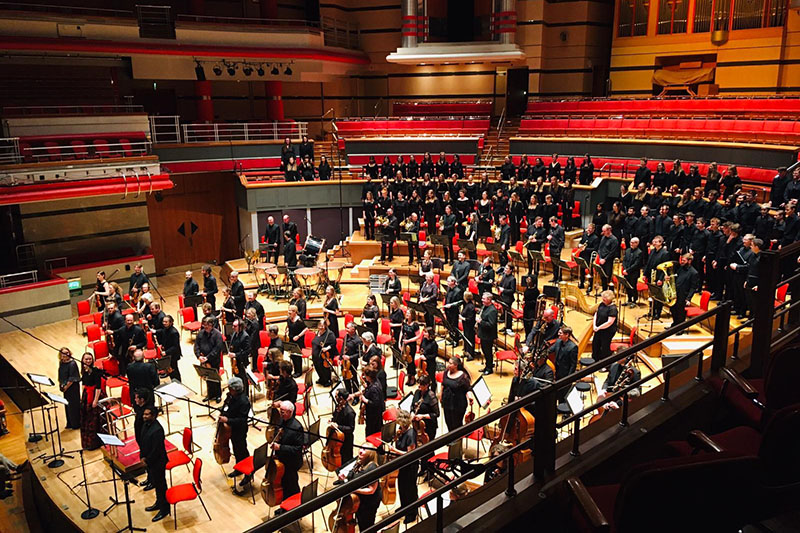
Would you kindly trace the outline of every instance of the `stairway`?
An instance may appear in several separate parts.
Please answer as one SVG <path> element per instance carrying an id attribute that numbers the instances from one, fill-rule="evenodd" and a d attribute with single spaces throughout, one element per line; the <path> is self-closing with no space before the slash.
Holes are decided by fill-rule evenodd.
<path id="1" fill-rule="evenodd" d="M 517 135 L 519 128 L 519 119 L 506 119 L 501 132 L 499 132 L 499 118 L 498 122 L 491 127 L 487 135 L 485 145 L 482 154 L 481 163 L 486 166 L 491 166 L 498 167 L 502 164 L 505 157 L 509 152 L 509 142 L 510 138 Z"/>

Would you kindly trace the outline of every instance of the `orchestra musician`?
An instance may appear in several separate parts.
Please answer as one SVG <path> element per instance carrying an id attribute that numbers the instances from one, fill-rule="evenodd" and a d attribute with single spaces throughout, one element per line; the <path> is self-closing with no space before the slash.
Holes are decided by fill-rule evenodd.
<path id="1" fill-rule="evenodd" d="M 236 464 L 250 456 L 247 446 L 247 434 L 249 426 L 249 416 L 251 405 L 242 379 L 238 377 L 231 377 L 228 382 L 228 394 L 220 413 L 219 422 L 228 424 L 231 429 L 231 442 Z M 245 475 L 240 484 L 242 486 L 246 485 L 252 481 L 252 475 Z M 235 469 L 227 477 L 234 478 L 243 474 Z"/>
<path id="2" fill-rule="evenodd" d="M 435 439 L 438 426 L 438 419 L 440 415 L 440 409 L 437 396 L 431 388 L 432 381 L 428 374 L 420 377 L 418 384 L 418 388 L 414 393 L 412 405 L 413 415 L 413 420 L 423 420 L 425 425 L 425 431 L 430 440 Z"/>
<path id="3" fill-rule="evenodd" d="M 248 392 L 249 385 L 246 373 L 246 369 L 249 365 L 251 352 L 251 338 L 244 326 L 242 319 L 236 318 L 233 322 L 233 333 L 230 339 L 228 354 L 232 361 L 235 360 L 236 368 L 233 374 L 242 380 L 243 384 L 243 391 L 246 396 Z"/>
<path id="4" fill-rule="evenodd" d="M 400 408 L 397 412 L 397 433 L 393 442 L 385 446 L 390 453 L 397 455 L 402 455 L 415 449 L 417 441 L 416 432 L 412 425 L 412 415 L 407 411 Z M 418 468 L 417 463 L 412 463 L 401 468 L 398 473 L 397 486 L 401 507 L 408 506 L 418 499 L 417 487 L 417 476 Z M 409 524 L 414 522 L 417 515 L 415 508 L 405 514 L 404 523 Z"/>
<path id="5" fill-rule="evenodd" d="M 231 294 L 230 288 L 226 287 L 223 287 L 222 292 L 222 304 L 219 310 L 220 312 L 218 316 L 221 321 L 224 318 L 225 323 L 232 323 L 236 316 L 236 308 L 234 299 Z"/>
<path id="6" fill-rule="evenodd" d="M 72 356 L 71 350 L 67 347 L 62 347 L 59 351 L 59 357 L 58 380 L 59 388 L 68 403 L 65 405 L 66 423 L 66 429 L 80 429 L 80 375 L 78 366 L 75 359 Z M 0 489 L 4 488 L 0 485 Z"/>
<path id="7" fill-rule="evenodd" d="M 327 320 L 328 328 L 338 339 L 339 333 L 338 315 L 340 314 L 339 307 L 339 302 L 336 296 L 335 290 L 333 286 L 329 285 L 325 289 L 325 299 L 322 310 L 325 322 Z"/>
<path id="8" fill-rule="evenodd" d="M 154 302 L 154 298 L 152 293 L 150 291 L 149 283 L 145 283 L 141 286 L 136 309 L 137 313 L 141 316 L 145 315 L 150 305 Z M 112 289 L 114 284 L 112 282 Z M 118 302 L 118 306 L 120 305 Z"/>
<path id="9" fill-rule="evenodd" d="M 394 247 L 397 236 L 397 231 L 399 227 L 399 223 L 394 214 L 393 210 L 390 208 L 386 210 L 386 221 L 383 225 L 381 247 L 381 263 L 386 264 L 387 256 L 389 262 L 393 261 Z"/>
<path id="10" fill-rule="evenodd" d="M 472 292 L 466 291 L 463 296 L 464 303 L 459 313 L 459 317 L 463 331 L 463 336 L 465 340 L 464 345 L 464 353 L 467 361 L 472 361 L 475 357 L 474 345 L 475 341 L 476 309 L 473 301 L 474 297 Z M 435 391 L 435 379 L 433 385 Z M 428 367 L 430 374 L 430 364 Z"/>
<path id="11" fill-rule="evenodd" d="M 382 501 L 382 491 L 379 480 L 354 491 L 359 496 L 359 506 L 355 513 L 358 524 L 359 531 L 363 531 L 375 524 L 375 519 L 377 511 Z M 342 474 L 339 475 L 341 481 L 345 480 L 350 481 L 377 468 L 376 460 L 377 456 L 376 451 L 368 442 L 359 449 L 356 465 L 352 468 L 346 477 Z"/>
<path id="12" fill-rule="evenodd" d="M 517 286 L 513 264 L 509 263 L 504 266 L 503 274 L 498 285 L 499 300 L 502 302 L 505 319 L 505 327 L 508 334 L 513 334 L 513 318 L 512 307 L 514 302 L 514 298 L 517 291 Z"/>
<path id="13" fill-rule="evenodd" d="M 116 348 L 116 352 L 115 357 L 119 363 L 120 372 L 125 375 L 128 363 L 128 352 L 129 348 L 134 347 L 137 349 L 143 349 L 147 343 L 147 339 L 143 330 L 139 325 L 135 323 L 133 314 L 129 314 L 125 316 L 124 326 L 114 331 L 108 330 L 106 335 L 113 335 Z"/>
<path id="14" fill-rule="evenodd" d="M 144 351 L 136 348 L 133 352 L 133 361 L 128 366 L 126 370 L 127 379 L 128 379 L 129 390 L 147 389 L 151 395 L 160 382 L 156 368 L 154 364 L 144 361 Z"/>
<path id="15" fill-rule="evenodd" d="M 421 260 L 419 268 L 419 276 L 424 277 L 427 272 L 433 272 L 433 263 L 431 254 L 431 250 L 426 249 Z"/>
<path id="16" fill-rule="evenodd" d="M 594 333 L 592 341 L 592 358 L 596 361 L 600 361 L 611 355 L 610 345 L 617 330 L 617 319 L 618 313 L 617 308 L 614 302 L 614 293 L 610 290 L 606 290 L 601 293 L 602 302 L 599 305 L 594 315 L 592 325 Z"/>
<path id="17" fill-rule="evenodd" d="M 104 271 L 98 271 L 96 275 L 96 286 L 95 291 L 91 294 L 87 300 L 95 299 L 97 311 L 103 311 L 105 307 L 106 298 L 110 295 L 110 286 L 106 279 L 106 275 Z"/>
<path id="18" fill-rule="evenodd" d="M 528 267 L 528 274 L 532 272 L 538 279 L 539 267 L 538 261 L 534 266 L 532 257 L 530 253 L 531 250 L 541 252 L 543 246 L 547 239 L 548 230 L 544 225 L 544 219 L 540 216 L 536 216 L 533 224 L 529 224 L 526 230 L 526 242 L 525 246 L 528 251 L 527 257 Z"/>
<path id="19" fill-rule="evenodd" d="M 500 231 L 500 235 L 497 244 L 500 245 L 503 251 L 498 254 L 499 262 L 501 266 L 505 266 L 509 262 L 508 252 L 513 246 L 511 239 L 511 229 L 508 223 L 508 216 L 504 214 L 499 217 Z"/>
<path id="20" fill-rule="evenodd" d="M 402 290 L 402 286 L 400 281 L 394 268 L 390 268 L 387 274 L 387 278 L 385 281 L 383 289 L 385 294 L 395 294 L 399 295 Z"/>
<path id="21" fill-rule="evenodd" d="M 444 261 L 447 263 L 454 261 L 455 257 L 453 246 L 453 241 L 456 231 L 455 227 L 456 227 L 457 220 L 456 216 L 453 212 L 451 204 L 447 204 L 444 209 L 444 213 L 440 218 L 439 224 L 442 235 L 447 236 L 447 245 L 443 247 L 444 251 Z"/>
<path id="22" fill-rule="evenodd" d="M 605 224 L 602 228 L 602 236 L 598 248 L 598 256 L 597 260 L 604 274 L 602 281 L 602 289 L 607 290 L 610 284 L 613 271 L 613 266 L 614 260 L 618 258 L 620 250 L 619 241 L 613 234 L 611 225 Z"/>
<path id="23" fill-rule="evenodd" d="M 643 264 L 643 253 L 639 246 L 639 240 L 636 236 L 630 239 L 629 246 L 622 260 L 622 273 L 629 284 L 631 288 L 626 288 L 628 302 L 627 305 L 632 308 L 636 307 L 638 300 L 638 291 L 637 286 Z"/>
<path id="24" fill-rule="evenodd" d="M 536 319 L 537 303 L 540 292 L 537 285 L 538 278 L 534 275 L 528 275 L 524 277 L 525 288 L 523 294 L 523 322 L 525 337 L 529 335 Z"/>
<path id="25" fill-rule="evenodd" d="M 380 313 L 376 298 L 374 294 L 370 294 L 367 298 L 366 303 L 362 311 L 361 320 L 361 324 L 372 332 L 373 336 L 377 336 L 379 327 Z"/>
<path id="26" fill-rule="evenodd" d="M 183 287 L 182 293 L 184 297 L 195 296 L 199 293 L 199 286 L 197 282 L 193 279 L 193 275 L 191 270 L 185 271 L 185 279 Z"/>
<path id="27" fill-rule="evenodd" d="M 170 515 L 170 505 L 166 498 L 167 487 L 166 476 L 166 467 L 168 460 L 165 444 L 165 431 L 157 419 L 159 409 L 152 405 L 146 405 L 143 410 L 143 423 L 139 445 L 139 456 L 146 465 L 148 479 L 155 489 L 156 497 L 155 503 L 145 508 L 147 512 L 158 511 L 156 515 L 152 518 L 152 522 L 157 522 Z"/>
<path id="28" fill-rule="evenodd" d="M 263 324 L 264 320 L 265 312 L 263 307 L 260 302 L 256 300 L 257 294 L 253 291 L 248 291 L 246 294 L 246 298 L 247 300 L 245 304 L 244 309 L 245 314 L 251 308 L 255 309 L 257 318 L 259 324 Z"/>
<path id="29" fill-rule="evenodd" d="M 131 275 L 129 281 L 129 291 L 128 293 L 131 298 L 135 300 L 138 293 L 144 283 L 149 283 L 149 280 L 147 276 L 143 271 L 143 265 L 137 262 L 134 266 L 134 271 Z"/>
<path id="30" fill-rule="evenodd" d="M 664 248 L 663 244 L 664 242 L 663 237 L 657 235 L 652 240 L 652 244 L 653 248 L 648 256 L 645 271 L 645 280 L 652 284 L 663 285 L 664 274 L 661 270 L 657 270 L 657 266 L 670 260 L 669 251 Z M 663 308 L 663 304 L 654 298 L 652 308 L 652 319 L 659 319 Z M 655 279 L 649 279 L 655 273 Z M 650 313 L 647 317 L 650 318 Z"/>
<path id="31" fill-rule="evenodd" d="M 258 351 L 261 347 L 261 339 L 260 332 L 262 328 L 262 322 L 258 320 L 257 314 L 255 309 L 251 308 L 245 314 L 243 321 L 244 328 L 250 339 L 250 362 L 256 371 L 255 367 L 257 363 Z M 244 372 L 244 368 L 240 368 L 241 372 Z"/>
<path id="32" fill-rule="evenodd" d="M 181 381 L 181 376 L 178 363 L 182 355 L 181 350 L 180 337 L 180 333 L 174 326 L 174 318 L 170 315 L 166 315 L 163 319 L 162 324 L 162 328 L 156 331 L 156 341 L 160 348 L 162 357 L 170 357 L 170 372 L 169 377 L 173 380 Z"/>
<path id="33" fill-rule="evenodd" d="M 220 321 L 218 317 L 214 312 L 212 305 L 207 302 L 202 305 L 201 309 L 203 315 L 200 317 L 201 323 L 203 319 L 207 318 L 211 319 L 214 328 L 221 331 Z"/>
<path id="34" fill-rule="evenodd" d="M 162 310 L 160 302 L 152 302 L 149 307 L 149 312 L 145 317 L 148 325 L 148 329 L 152 332 L 157 332 L 163 325 L 163 320 L 166 315 Z"/>
<path id="35" fill-rule="evenodd" d="M 479 314 L 476 318 L 476 323 L 478 327 L 478 337 L 481 342 L 481 348 L 484 359 L 484 367 L 481 372 L 485 375 L 493 374 L 493 352 L 494 344 L 497 338 L 497 333 L 498 317 L 497 310 L 494 305 L 491 293 L 485 291 L 482 296 L 482 307 Z"/>
<path id="36" fill-rule="evenodd" d="M 354 431 L 356 422 L 356 414 L 348 402 L 349 394 L 344 390 L 340 388 L 336 390 L 336 405 L 332 417 L 331 426 L 345 434 L 340 452 L 343 465 L 348 462 L 353 458 Z"/>
<path id="37" fill-rule="evenodd" d="M 450 275 L 455 278 L 457 284 L 463 292 L 468 288 L 469 276 L 471 267 L 469 262 L 466 261 L 466 253 L 460 249 L 457 255 L 457 260 L 454 264 L 451 270 Z"/>
<path id="38" fill-rule="evenodd" d="M 412 266 L 415 256 L 418 261 L 421 261 L 420 245 L 418 236 L 420 229 L 420 224 L 418 214 L 415 212 L 411 212 L 410 219 L 402 229 L 403 232 L 412 234 L 412 238 L 408 242 L 408 253 L 409 259 L 408 264 Z"/>
<path id="39" fill-rule="evenodd" d="M 298 345 L 301 349 L 305 347 L 305 335 L 307 327 L 304 321 L 300 316 L 297 305 L 291 304 L 288 309 L 288 314 L 286 332 L 286 336 L 289 341 Z M 292 353 L 291 358 L 294 369 L 293 377 L 299 377 L 302 373 L 302 358 L 301 354 Z"/>
<path id="40" fill-rule="evenodd" d="M 364 332 L 361 336 L 362 341 L 361 352 L 361 359 L 365 366 L 369 364 L 373 357 L 377 356 L 380 360 L 381 354 L 381 350 L 375 343 L 375 336 L 370 332 Z"/>
<path id="41" fill-rule="evenodd" d="M 216 297 L 216 293 L 218 292 L 218 288 L 216 279 L 212 273 L 211 265 L 205 264 L 201 269 L 204 284 L 202 293 L 199 293 L 205 297 L 205 301 L 211 305 L 213 310 L 215 309 Z"/>
<path id="42" fill-rule="evenodd" d="M 555 343 L 549 349 L 549 353 L 554 354 L 555 370 L 556 379 L 562 379 L 570 375 L 576 371 L 578 356 L 578 348 L 575 342 L 571 339 L 573 332 L 572 328 L 563 324 L 558 331 L 558 337 Z"/>
<path id="43" fill-rule="evenodd" d="M 450 340 L 453 345 L 457 345 L 459 341 L 458 332 L 458 327 L 459 307 L 463 302 L 463 289 L 458 285 L 455 277 L 451 275 L 447 280 L 448 289 L 445 295 L 443 311 L 447 320 L 451 327 L 449 332 L 450 334 Z"/>
<path id="44" fill-rule="evenodd" d="M 362 349 L 362 341 L 356 332 L 355 323 L 350 321 L 346 327 L 346 334 L 343 340 L 343 352 L 341 355 L 342 366 L 346 358 L 349 362 L 351 371 L 353 375 L 351 379 L 347 379 L 342 376 L 346 390 L 348 394 L 352 393 L 358 390 L 358 384 L 357 371 Z"/>
<path id="45" fill-rule="evenodd" d="M 103 326 L 106 331 L 110 330 L 114 331 L 124 326 L 125 322 L 125 319 L 118 309 L 116 303 L 112 301 L 107 301 L 106 304 L 104 314 L 104 324 Z"/>
<path id="46" fill-rule="evenodd" d="M 372 361 L 369 367 L 361 374 L 364 382 L 364 389 L 354 395 L 360 398 L 365 415 L 365 435 L 371 435 L 380 432 L 383 424 L 382 414 L 385 409 L 385 391 L 382 385 L 378 379 L 378 372 L 373 366 Z M 378 358 L 377 364 L 380 365 L 380 359 Z"/>
<path id="47" fill-rule="evenodd" d="M 274 217 L 269 216 L 267 220 L 267 224 L 265 228 L 264 237 L 264 242 L 267 246 L 267 261 L 269 262 L 278 263 L 278 250 L 281 243 L 281 233 L 280 228 L 276 223 L 275 225 Z"/>
<path id="48" fill-rule="evenodd" d="M 398 348 L 400 349 L 402 358 L 405 358 L 405 352 L 409 351 L 408 361 L 406 361 L 406 371 L 407 375 L 406 382 L 406 386 L 413 386 L 416 382 L 416 365 L 415 358 L 418 344 L 422 336 L 419 325 L 416 320 L 416 314 L 414 310 L 408 309 L 405 313 L 403 322 L 401 328 L 401 344 Z"/>
<path id="49" fill-rule="evenodd" d="M 305 441 L 305 432 L 301 424 L 295 417 L 295 405 L 288 401 L 280 401 L 280 412 L 282 421 L 279 430 L 279 436 L 272 445 L 276 458 L 283 463 L 285 470 L 281 482 L 284 500 L 300 492 L 298 477 L 298 472 L 302 464 L 302 452 Z M 280 514 L 278 509 L 275 514 Z"/>
<path id="50" fill-rule="evenodd" d="M 317 329 L 317 334 L 312 340 L 311 346 L 312 350 L 312 360 L 319 379 L 315 382 L 319 385 L 326 387 L 331 387 L 331 370 L 333 363 L 333 358 L 337 355 L 336 342 L 336 336 L 329 330 L 325 321 L 320 319 Z"/>
<path id="51" fill-rule="evenodd" d="M 565 242 L 565 233 L 563 227 L 559 225 L 558 220 L 554 215 L 549 218 L 550 230 L 547 238 L 549 242 L 549 249 L 550 257 L 560 259 Z M 554 274 L 550 282 L 555 283 L 559 282 L 561 278 L 560 268 L 554 266 Z"/>
<path id="52" fill-rule="evenodd" d="M 675 280 L 676 302 L 670 309 L 673 321 L 671 327 L 677 326 L 686 320 L 686 306 L 690 305 L 691 298 L 700 283 L 700 278 L 697 271 L 692 265 L 693 257 L 691 253 L 686 253 L 679 258 L 680 266 L 677 271 Z M 679 333 L 689 333 L 685 330 Z"/>
<path id="53" fill-rule="evenodd" d="M 307 303 L 305 299 L 303 291 L 299 288 L 295 288 L 292 292 L 292 297 L 289 302 L 290 306 L 295 305 L 298 314 L 302 320 L 308 319 L 307 310 Z"/>
<path id="54" fill-rule="evenodd" d="M 289 239 L 292 243 L 296 243 L 296 237 L 298 234 L 298 229 L 296 224 L 290 220 L 290 216 L 288 214 L 284 214 L 282 218 L 283 222 L 282 229 L 283 234 L 289 233 Z"/>
<path id="55" fill-rule="evenodd" d="M 462 425 L 467 406 L 467 394 L 471 387 L 470 376 L 459 357 L 453 356 L 448 360 L 446 369 L 442 377 L 442 385 L 439 395 L 439 402 L 443 409 L 445 422 L 448 432 Z"/>
<path id="56" fill-rule="evenodd" d="M 218 329 L 214 328 L 214 323 L 212 318 L 208 317 L 204 317 L 201 324 L 201 329 L 196 336 L 194 346 L 194 352 L 201 365 L 211 368 L 217 369 L 220 365 L 220 359 L 223 348 L 223 340 L 222 335 Z M 217 381 L 207 381 L 207 396 L 202 400 L 207 402 L 211 401 L 218 402 L 221 400 L 221 384 Z"/>
<path id="57" fill-rule="evenodd" d="M 578 256 L 588 264 L 590 269 L 593 268 L 591 264 L 592 260 L 592 255 L 597 252 L 597 250 L 600 240 L 595 231 L 595 224 L 589 223 L 579 243 L 579 251 Z M 579 268 L 579 289 L 584 289 L 587 275 L 591 276 L 591 272 L 587 273 L 584 268 Z M 590 285 L 588 290 L 591 290 L 591 282 Z"/>
<path id="58" fill-rule="evenodd" d="M 288 401 L 294 404 L 297 402 L 298 394 L 298 384 L 292 376 L 293 367 L 291 362 L 279 360 L 270 369 L 270 375 L 273 376 L 274 366 L 278 366 L 277 378 L 278 376 L 278 384 L 274 396 L 275 399 L 273 405 L 274 408 L 279 408 L 279 401 Z M 276 349 L 270 349 L 268 353 L 271 353 L 274 361 L 280 357 L 280 353 L 276 353 Z"/>
<path id="59" fill-rule="evenodd" d="M 418 302 L 426 307 L 425 318 L 425 322 L 426 326 L 434 326 L 434 315 L 427 309 L 431 308 L 435 308 L 439 297 L 439 287 L 434 281 L 434 275 L 432 271 L 425 274 L 425 281 L 421 286 L 418 293 Z"/>
<path id="60" fill-rule="evenodd" d="M 235 307 L 235 313 L 237 317 L 242 317 L 244 310 L 246 300 L 244 287 L 243 283 L 239 280 L 239 275 L 238 271 L 232 271 L 229 276 L 230 284 L 230 294 L 234 301 Z"/>
<path id="61" fill-rule="evenodd" d="M 478 270 L 476 277 L 475 277 L 478 288 L 479 294 L 487 293 L 491 293 L 495 282 L 495 272 L 492 266 L 491 256 L 486 256 Z"/>
<path id="62" fill-rule="evenodd" d="M 554 373 L 549 363 L 546 351 L 540 351 L 528 363 L 528 370 L 520 370 L 520 366 L 515 366 L 514 373 L 514 378 L 512 379 L 511 392 L 509 396 L 509 402 L 516 400 L 544 387 L 548 384 L 555 381 Z M 526 408 L 532 412 L 531 404 Z"/>
<path id="63" fill-rule="evenodd" d="M 284 265 L 289 269 L 291 281 L 293 286 L 297 283 L 293 274 L 292 274 L 298 263 L 296 243 L 289 231 L 284 231 L 282 235 L 283 237 L 283 251 Z"/>
<path id="64" fill-rule="evenodd" d="M 562 325 L 560 321 L 555 319 L 555 311 L 548 306 L 543 312 L 540 320 L 531 330 L 525 340 L 525 346 L 523 346 L 523 352 L 532 351 L 536 349 L 538 345 L 546 343 L 551 346 L 556 340 L 559 329 Z"/>

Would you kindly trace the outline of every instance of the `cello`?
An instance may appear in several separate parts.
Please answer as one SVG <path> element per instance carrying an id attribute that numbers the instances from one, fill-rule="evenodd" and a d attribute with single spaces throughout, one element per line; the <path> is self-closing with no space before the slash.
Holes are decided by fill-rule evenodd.
<path id="1" fill-rule="evenodd" d="M 285 472 L 285 467 L 283 463 L 275 457 L 275 451 L 272 450 L 266 466 L 265 475 L 261 485 L 262 500 L 270 507 L 278 505 L 283 501 L 283 496 L 282 479 Z M 283 427 L 276 434 L 270 445 L 274 444 L 283 434 Z"/>
<path id="2" fill-rule="evenodd" d="M 360 502 L 359 498 L 356 494 L 351 493 L 340 500 L 337 510 L 330 515 L 328 521 L 329 529 L 331 533 L 355 533 L 357 522 L 355 514 L 359 507 Z"/>
<path id="3" fill-rule="evenodd" d="M 217 425 L 213 450 L 216 462 L 221 465 L 229 463 L 231 456 L 230 444 L 231 432 L 231 426 L 227 423 L 217 421 Z M 223 405 L 223 409 L 227 407 L 231 398 L 230 393 L 226 398 Z"/>
<path id="4" fill-rule="evenodd" d="M 342 467 L 342 460 L 341 451 L 345 437 L 344 433 L 332 425 L 328 425 L 326 436 L 327 441 L 321 453 L 321 459 L 324 467 L 329 471 L 333 472 Z M 338 402 L 334 415 L 338 413 L 343 408 L 343 401 Z"/>

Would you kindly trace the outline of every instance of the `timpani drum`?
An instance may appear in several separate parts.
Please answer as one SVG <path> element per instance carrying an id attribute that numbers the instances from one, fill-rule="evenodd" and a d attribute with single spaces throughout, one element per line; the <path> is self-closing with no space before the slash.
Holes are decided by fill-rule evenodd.
<path id="1" fill-rule="evenodd" d="M 307 298 L 315 293 L 320 284 L 320 276 L 322 269 L 315 267 L 303 267 L 295 269 L 294 273 L 303 288 Z"/>

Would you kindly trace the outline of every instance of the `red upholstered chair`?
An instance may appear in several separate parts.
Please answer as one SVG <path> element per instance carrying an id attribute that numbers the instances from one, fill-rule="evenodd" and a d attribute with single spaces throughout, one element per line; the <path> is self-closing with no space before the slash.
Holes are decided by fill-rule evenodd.
<path id="1" fill-rule="evenodd" d="M 268 351 L 269 347 L 270 341 L 269 335 L 267 331 L 262 329 L 259 332 L 260 347 L 257 351 L 258 356 L 266 355 Z M 260 365 L 257 369 L 261 370 Z"/>
<path id="2" fill-rule="evenodd" d="M 499 364 L 499 372 L 503 373 L 502 372 L 502 363 L 506 361 L 512 362 L 516 362 L 518 358 L 518 354 L 517 350 L 520 345 L 520 334 L 516 333 L 514 337 L 514 345 L 515 349 L 509 350 L 501 350 L 497 351 L 495 355 L 495 359 Z"/>
<path id="3" fill-rule="evenodd" d="M 104 317 L 102 312 L 99 311 L 92 314 L 95 325 L 102 326 Z"/>
<path id="4" fill-rule="evenodd" d="M 396 387 L 393 385 L 387 385 L 387 401 L 401 401 L 404 396 L 405 371 L 401 370 L 399 373 L 398 382 L 398 386 Z"/>
<path id="5" fill-rule="evenodd" d="M 311 390 L 307 389 L 302 396 L 301 400 L 295 402 L 295 415 L 306 418 L 307 425 L 310 425 L 310 419 L 311 409 L 310 396 Z"/>
<path id="6" fill-rule="evenodd" d="M 484 448 L 483 440 L 485 435 L 485 427 L 481 427 L 465 437 L 469 440 L 467 441 L 472 440 L 476 442 L 476 456 L 480 457 L 479 452 L 479 448 Z M 489 414 L 491 408 L 487 408 L 486 414 Z"/>
<path id="7" fill-rule="evenodd" d="M 265 457 L 269 453 L 266 449 L 269 443 L 264 443 L 258 448 L 265 448 L 263 456 L 260 454 L 261 450 L 257 450 L 250 456 L 235 464 L 233 470 L 241 473 L 246 476 L 251 476 L 257 471 L 265 466 L 264 460 L 259 460 L 258 464 L 255 459 L 258 456 Z M 252 480 L 249 484 L 253 505 L 255 505 L 254 491 L 253 487 L 254 483 Z"/>
<path id="8" fill-rule="evenodd" d="M 587 487 L 576 477 L 568 478 L 565 483 L 569 499 L 568 506 L 572 519 L 572 529 L 579 531 L 613 531 L 622 533 L 642 531 L 642 525 L 652 518 L 652 509 L 647 509 L 646 501 L 660 501 L 665 498 L 672 503 L 671 512 L 659 514 L 657 531 L 681 531 L 691 522 L 693 531 L 734 531 L 754 519 L 757 523 L 761 498 L 756 498 L 759 487 L 759 463 L 756 457 L 726 452 L 721 454 L 695 456 L 657 460 L 636 466 L 626 473 L 618 484 Z M 693 508 L 699 500 L 710 509 L 725 510 L 717 513 L 697 513 Z"/>
<path id="9" fill-rule="evenodd" d="M 257 356 L 256 371 L 253 373 L 257 380 L 258 384 L 262 383 L 266 380 L 263 366 L 264 368 L 264 361 L 266 356 L 263 354 L 258 354 Z"/>
<path id="10" fill-rule="evenodd" d="M 307 329 L 304 335 L 304 343 L 306 347 L 301 349 L 301 355 L 303 358 L 310 359 L 312 355 L 312 351 L 311 344 L 315 336 L 315 332 L 311 329 Z"/>
<path id="11" fill-rule="evenodd" d="M 789 283 L 785 283 L 777 288 L 776 293 L 775 307 L 778 307 L 786 301 L 787 291 L 788 293 Z"/>
<path id="12" fill-rule="evenodd" d="M 194 450 L 193 437 L 192 428 L 185 427 L 182 434 L 182 442 L 183 450 L 177 449 L 177 448 L 168 453 L 168 461 L 166 468 L 170 475 L 170 484 L 172 484 L 172 474 L 171 470 L 177 466 L 186 465 L 188 471 L 191 471 L 189 467 Z"/>
<path id="13" fill-rule="evenodd" d="M 610 348 L 611 352 L 615 352 L 617 350 L 621 348 L 627 348 L 633 346 L 635 342 L 637 331 L 637 327 L 632 327 L 630 333 L 629 337 L 628 342 L 612 342 Z"/>
<path id="14" fill-rule="evenodd" d="M 344 327 L 347 328 L 348 324 L 352 322 L 354 322 L 354 317 L 352 314 L 348 313 L 345 314 L 344 323 Z"/>
<path id="15" fill-rule="evenodd" d="M 700 305 L 698 306 L 690 305 L 685 308 L 687 319 L 697 317 L 708 311 L 710 299 L 711 295 L 709 291 L 702 291 L 700 299 Z"/>
<path id="16" fill-rule="evenodd" d="M 289 511 L 316 498 L 318 491 L 318 478 L 302 488 L 301 492 L 298 493 L 285 499 L 281 502 L 280 507 L 284 512 Z M 312 530 L 315 530 L 314 513 L 311 514 L 312 522 Z"/>
<path id="17" fill-rule="evenodd" d="M 99 341 L 94 341 L 89 344 L 96 361 L 104 359 L 109 356 L 108 343 L 104 340 L 97 340 Z"/>
<path id="18" fill-rule="evenodd" d="M 94 323 L 94 319 L 91 310 L 91 303 L 87 300 L 81 300 L 77 302 L 77 308 L 78 316 L 76 319 L 76 333 L 80 323 L 81 327 L 81 331 L 85 331 L 86 326 Z"/>
<path id="19" fill-rule="evenodd" d="M 166 493 L 166 498 L 169 504 L 173 506 L 173 516 L 175 529 L 177 529 L 177 503 L 199 499 L 209 519 L 211 518 L 201 496 L 202 490 L 201 477 L 202 461 L 199 457 L 194 460 L 193 477 L 193 482 L 170 487 Z"/>
<path id="20" fill-rule="evenodd" d="M 380 332 L 377 336 L 376 343 L 383 348 L 385 345 L 389 344 L 393 341 L 393 337 L 391 333 L 390 321 L 385 318 L 381 318 L 381 328 Z"/>
<path id="21" fill-rule="evenodd" d="M 387 408 L 382 414 L 382 418 L 384 422 L 388 422 L 396 420 L 397 416 L 397 408 L 392 406 Z"/>
<path id="22" fill-rule="evenodd" d="M 91 324 L 86 327 L 87 339 L 87 343 L 91 343 L 100 340 L 102 337 L 102 331 L 100 326 L 96 324 Z"/>
<path id="23" fill-rule="evenodd" d="M 153 338 L 153 332 L 148 330 L 146 333 L 147 342 L 146 347 L 144 351 L 144 355 L 145 359 L 150 360 L 158 359 L 161 355 L 155 344 Z"/>
<path id="24" fill-rule="evenodd" d="M 476 281 L 473 277 L 468 280 L 468 289 L 474 296 L 478 296 L 479 292 L 478 286 Z"/>
<path id="25" fill-rule="evenodd" d="M 197 320 L 196 321 L 195 310 L 193 307 L 185 307 L 180 309 L 180 316 L 182 317 L 182 321 L 181 330 L 189 331 L 190 336 L 197 333 L 201 327 L 201 322 Z"/>

